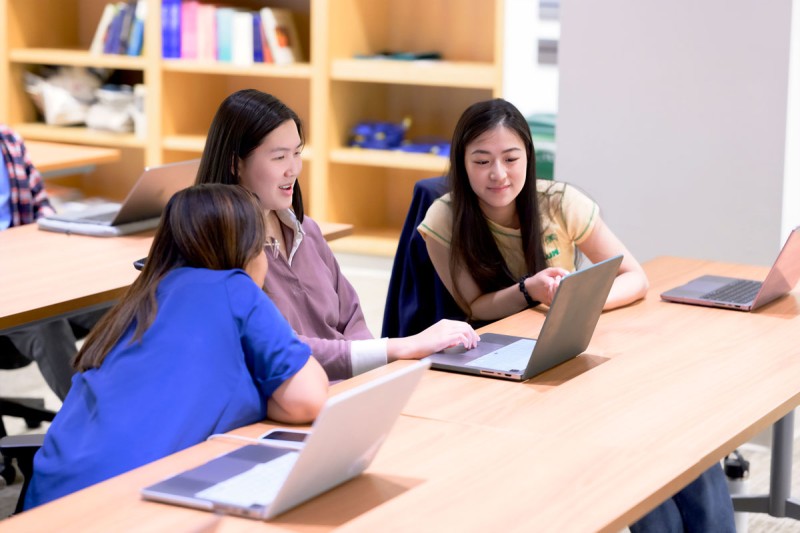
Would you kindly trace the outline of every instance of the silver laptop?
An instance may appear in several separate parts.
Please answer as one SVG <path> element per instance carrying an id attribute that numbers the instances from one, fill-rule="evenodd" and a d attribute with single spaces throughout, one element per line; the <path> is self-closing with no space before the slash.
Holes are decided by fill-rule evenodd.
<path id="1" fill-rule="evenodd" d="M 194 184 L 200 159 L 145 168 L 122 204 L 108 202 L 76 212 L 61 214 L 56 214 L 37 220 L 38 228 L 53 231 L 99 236 L 118 236 L 142 231 L 156 227 L 166 204 L 174 193 Z"/>
<path id="2" fill-rule="evenodd" d="M 571 274 L 562 279 L 537 339 L 488 333 L 482 335 L 478 346 L 470 350 L 447 350 L 429 356 L 432 368 L 517 381 L 523 381 L 581 354 L 588 346 L 622 260 L 620 255 Z"/>
<path id="3" fill-rule="evenodd" d="M 662 293 L 661 298 L 667 301 L 747 311 L 752 311 L 790 292 L 800 280 L 800 226 L 792 231 L 766 278 L 763 282 L 759 281 L 710 275 L 701 276 L 683 285 Z"/>
<path id="4" fill-rule="evenodd" d="M 142 496 L 147 499 L 259 519 L 269 519 L 359 475 L 369 466 L 429 364 L 425 361 L 418 361 L 397 371 L 352 388 L 329 399 L 314 423 L 304 446 L 299 450 L 265 444 L 248 445 L 223 455 L 203 465 L 143 489 Z"/>

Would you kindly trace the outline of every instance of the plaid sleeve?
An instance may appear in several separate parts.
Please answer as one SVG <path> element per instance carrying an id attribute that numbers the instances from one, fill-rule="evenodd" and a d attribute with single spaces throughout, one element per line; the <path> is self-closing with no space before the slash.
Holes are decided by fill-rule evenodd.
<path id="1" fill-rule="evenodd" d="M 2 145 L 3 161 L 7 167 L 11 192 L 12 216 L 11 226 L 23 225 L 33 222 L 42 216 L 46 216 L 55 212 L 50 202 L 43 183 L 42 177 L 29 158 L 23 139 L 9 128 L 4 126 L 0 126 L 0 138 Z"/>

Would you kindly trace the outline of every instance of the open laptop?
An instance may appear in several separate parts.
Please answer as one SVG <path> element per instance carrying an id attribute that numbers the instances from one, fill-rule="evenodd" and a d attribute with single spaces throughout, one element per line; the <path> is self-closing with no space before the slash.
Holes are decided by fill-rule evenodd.
<path id="1" fill-rule="evenodd" d="M 706 275 L 696 278 L 688 283 L 665 292 L 660 295 L 663 300 L 674 302 L 747 311 L 752 311 L 790 292 L 800 280 L 800 226 L 792 231 L 766 278 L 763 282 L 759 281 L 710 275 Z"/>
<path id="2" fill-rule="evenodd" d="M 314 423 L 305 444 L 300 450 L 263 444 L 248 445 L 223 455 L 203 465 L 142 489 L 142 496 L 147 499 L 259 519 L 272 518 L 360 474 L 369 466 L 429 364 L 425 361 L 418 361 L 397 371 L 355 387 L 330 398 Z"/>
<path id="3" fill-rule="evenodd" d="M 562 279 L 537 339 L 488 333 L 482 334 L 478 346 L 470 350 L 447 350 L 429 356 L 432 368 L 517 381 L 524 381 L 580 354 L 587 348 L 622 261 L 623 256 L 619 255 L 571 274 Z"/>
<path id="4" fill-rule="evenodd" d="M 145 168 L 122 204 L 108 202 L 76 212 L 61 214 L 56 214 L 37 220 L 39 228 L 52 231 L 98 236 L 118 236 L 151 229 L 157 226 L 164 207 L 174 193 L 194 184 L 200 159 L 186 161 Z"/>

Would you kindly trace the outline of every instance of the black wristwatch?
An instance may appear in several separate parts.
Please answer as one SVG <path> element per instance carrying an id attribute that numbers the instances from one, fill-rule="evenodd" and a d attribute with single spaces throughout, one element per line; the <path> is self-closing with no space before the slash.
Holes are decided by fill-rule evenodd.
<path id="1" fill-rule="evenodd" d="M 522 293 L 528 305 L 527 306 L 528 308 L 537 306 L 540 302 L 533 300 L 527 290 L 525 286 L 525 280 L 531 275 L 523 275 L 519 280 L 518 284 L 520 292 Z"/>

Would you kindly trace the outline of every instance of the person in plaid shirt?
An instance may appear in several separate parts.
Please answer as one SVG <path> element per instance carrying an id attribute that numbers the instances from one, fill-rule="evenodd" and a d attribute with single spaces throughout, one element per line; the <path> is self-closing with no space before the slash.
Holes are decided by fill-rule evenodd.
<path id="1" fill-rule="evenodd" d="M 69 319 L 55 319 L 47 322 L 34 324 L 8 333 L 4 336 L 16 349 L 10 353 L 0 353 L 4 368 L 21 367 L 35 361 L 47 384 L 62 401 L 69 390 L 73 373 L 71 361 L 76 352 L 76 334 L 81 337 L 97 321 L 105 310 L 85 313 Z M 7 126 L 0 124 L 0 152 L 2 156 L 0 167 L 0 230 L 35 222 L 39 218 L 55 212 L 46 193 L 41 176 L 29 158 L 22 138 Z"/>

